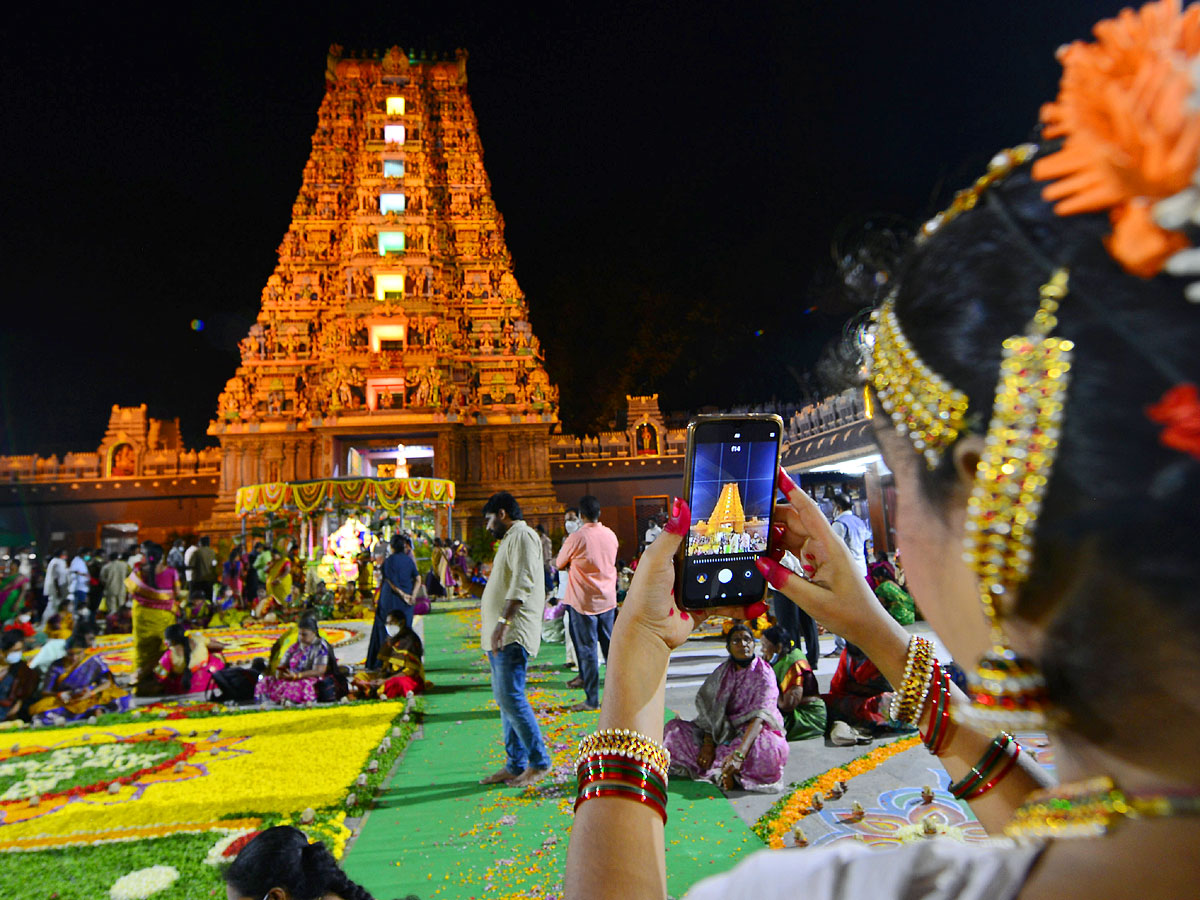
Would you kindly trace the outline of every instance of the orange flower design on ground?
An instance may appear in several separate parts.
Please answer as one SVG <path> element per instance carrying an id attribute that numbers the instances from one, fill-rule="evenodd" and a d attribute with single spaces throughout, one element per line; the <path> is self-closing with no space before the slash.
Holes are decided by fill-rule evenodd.
<path id="1" fill-rule="evenodd" d="M 1114 229 L 1105 243 L 1111 255 L 1130 273 L 1149 278 L 1161 271 L 1170 256 L 1191 244 L 1182 233 L 1160 227 L 1152 216 L 1154 204 L 1190 188 L 1200 156 L 1200 113 L 1195 104 L 1191 62 L 1200 51 L 1200 5 L 1181 11 L 1179 0 L 1161 0 L 1095 25 L 1095 43 L 1075 42 L 1059 52 L 1064 71 L 1058 98 L 1040 111 L 1046 138 L 1062 138 L 1062 149 L 1035 162 L 1031 173 L 1036 179 L 1050 182 L 1042 193 L 1059 215 L 1108 211 Z"/>

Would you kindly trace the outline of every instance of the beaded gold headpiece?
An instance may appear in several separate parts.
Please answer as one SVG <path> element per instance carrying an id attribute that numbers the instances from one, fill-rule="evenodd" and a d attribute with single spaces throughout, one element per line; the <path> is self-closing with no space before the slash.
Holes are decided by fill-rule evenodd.
<path id="1" fill-rule="evenodd" d="M 874 340 L 871 351 L 869 380 L 879 399 L 880 405 L 891 418 L 897 431 L 907 436 L 924 457 L 928 468 L 935 468 L 943 451 L 955 442 L 964 425 L 964 419 L 969 403 L 967 395 L 956 389 L 924 363 L 903 334 L 895 312 L 894 297 L 889 297 L 873 315 Z"/>
<path id="2" fill-rule="evenodd" d="M 964 427 L 969 398 L 932 369 L 920 358 L 903 333 L 895 313 L 894 294 L 874 314 L 868 364 L 868 378 L 879 399 L 881 407 L 889 415 L 898 431 L 910 439 L 931 470 L 937 466 L 943 452 L 955 442 Z M 918 233 L 917 244 L 922 243 L 959 215 L 975 207 L 986 190 L 1037 155 L 1037 145 L 1029 143 L 1000 151 L 990 162 L 986 173 L 975 181 L 971 187 L 958 192 L 950 206 L 926 222 Z"/>

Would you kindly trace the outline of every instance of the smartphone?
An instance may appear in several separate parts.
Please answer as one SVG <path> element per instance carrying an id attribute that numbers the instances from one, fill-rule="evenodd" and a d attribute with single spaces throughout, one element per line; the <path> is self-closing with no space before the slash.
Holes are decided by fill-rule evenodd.
<path id="1" fill-rule="evenodd" d="M 692 512 L 691 528 L 677 555 L 676 592 L 684 607 L 693 608 L 752 604 L 764 598 L 766 583 L 754 563 L 767 549 L 774 510 L 783 431 L 783 420 L 777 415 L 699 416 L 688 424 L 684 477 L 685 496 Z"/>

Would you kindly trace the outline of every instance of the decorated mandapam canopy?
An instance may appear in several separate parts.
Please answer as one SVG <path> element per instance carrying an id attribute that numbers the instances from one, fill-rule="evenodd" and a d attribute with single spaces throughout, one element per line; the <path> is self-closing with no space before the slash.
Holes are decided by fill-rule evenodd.
<path id="1" fill-rule="evenodd" d="M 387 512 L 394 513 L 406 502 L 416 502 L 453 504 L 455 497 L 455 483 L 449 480 L 425 478 L 410 478 L 404 479 L 356 477 L 296 482 L 273 482 L 246 486 L 236 490 L 235 513 L 241 516 L 264 512 L 276 512 L 287 507 L 308 515 L 319 510 L 327 500 L 335 505 L 358 506 L 374 501 Z"/>

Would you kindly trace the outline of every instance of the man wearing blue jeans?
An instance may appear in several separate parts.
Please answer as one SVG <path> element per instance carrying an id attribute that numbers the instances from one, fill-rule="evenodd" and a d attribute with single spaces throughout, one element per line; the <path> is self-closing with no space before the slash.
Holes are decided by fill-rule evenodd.
<path id="1" fill-rule="evenodd" d="M 500 540 L 481 602 L 481 645 L 489 659 L 494 697 L 499 707 L 507 760 L 503 768 L 481 779 L 480 784 L 504 783 L 523 788 L 542 779 L 551 771 L 551 761 L 526 694 L 526 665 L 529 657 L 538 655 L 541 637 L 541 622 L 545 601 L 544 569 L 542 543 L 537 532 L 524 522 L 519 504 L 511 494 L 501 491 L 490 498 L 483 508 L 487 530 Z"/>
<path id="2" fill-rule="evenodd" d="M 565 539 L 555 562 L 560 572 L 566 571 L 568 580 L 564 601 L 568 608 L 570 635 L 574 645 L 585 699 L 571 708 L 575 711 L 596 711 L 600 706 L 597 640 L 607 658 L 610 637 L 616 612 L 616 558 L 618 550 L 618 540 L 615 533 L 600 523 L 601 505 L 596 496 L 586 495 L 579 501 L 579 513 L 584 525 Z"/>

